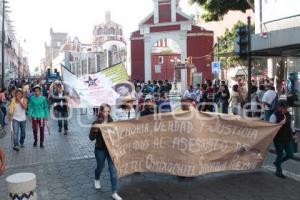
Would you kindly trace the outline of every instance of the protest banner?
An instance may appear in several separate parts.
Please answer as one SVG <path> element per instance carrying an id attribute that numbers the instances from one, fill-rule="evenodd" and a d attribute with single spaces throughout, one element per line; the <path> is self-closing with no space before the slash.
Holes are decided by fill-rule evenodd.
<path id="1" fill-rule="evenodd" d="M 232 170 L 237 171 L 257 169 L 261 166 L 268 152 L 269 147 L 282 124 L 273 124 L 257 120 L 233 119 L 231 115 L 200 113 L 195 110 L 187 112 L 160 114 L 162 115 L 157 117 L 153 115 L 127 121 L 122 121 L 103 125 L 99 125 L 104 139 L 113 161 L 117 169 L 118 176 L 122 177 L 137 172 L 150 172 L 165 173 L 179 176 L 190 177 L 212 172 L 218 172 Z"/>
<path id="2" fill-rule="evenodd" d="M 124 88 L 134 94 L 134 87 L 132 83 L 128 82 L 128 76 L 126 70 L 122 63 L 117 65 L 113 66 L 94 74 L 90 74 L 78 77 L 63 66 L 62 65 L 62 70 L 64 89 L 68 97 L 68 105 L 72 108 L 78 108 L 97 107 L 104 103 L 111 105 L 115 105 L 117 99 L 121 96 L 118 91 L 115 91 L 115 86 L 124 83 L 123 85 L 130 85 L 131 88 Z"/>

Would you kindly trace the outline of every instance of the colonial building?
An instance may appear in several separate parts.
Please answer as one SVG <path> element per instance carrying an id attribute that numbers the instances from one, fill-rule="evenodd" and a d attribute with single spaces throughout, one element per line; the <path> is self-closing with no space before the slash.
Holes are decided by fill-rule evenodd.
<path id="1" fill-rule="evenodd" d="M 116 23 L 111 20 L 111 14 L 108 10 L 105 14 L 105 22 L 95 26 L 93 32 L 93 39 L 92 43 L 95 50 L 108 50 L 117 51 L 118 49 L 122 49 L 126 47 L 126 43 L 124 39 L 122 26 Z"/>
<path id="2" fill-rule="evenodd" d="M 127 54 L 127 50 L 125 39 L 124 41 L 122 26 L 112 21 L 111 18 L 110 12 L 105 12 L 105 22 L 95 26 L 93 32 L 93 37 L 91 43 L 86 44 L 81 42 L 77 37 L 66 39 L 66 41 L 62 43 L 59 42 L 64 41 L 66 35 L 59 33 L 55 33 L 55 35 L 51 29 L 51 41 L 52 47 L 46 45 L 46 60 L 48 59 L 50 61 L 42 61 L 46 63 L 51 63 L 52 68 L 60 71 L 61 65 L 62 64 L 72 72 L 78 76 L 99 72 L 101 70 L 111 66 L 119 63 L 126 62 Z M 60 47 L 58 53 L 56 51 L 58 47 Z M 45 64 L 46 68 L 50 65 Z M 57 55 L 54 59 L 53 57 L 54 55 Z"/>
<path id="3" fill-rule="evenodd" d="M 11 23 L 11 20 L 8 14 L 7 16 L 6 14 L 4 23 L 5 27 L 4 51 L 4 72 L 0 71 L 1 76 L 0 77 L 0 81 L 2 77 L 2 73 L 4 73 L 4 82 L 7 87 L 7 85 L 10 79 L 24 78 L 29 76 L 29 69 L 28 65 L 27 58 L 23 52 L 19 50 L 22 49 L 22 48 L 18 39 L 15 34 L 13 26 Z M 2 54 L 0 53 L 0 67 L 2 64 Z M 3 47 L 0 44 L 0 51 L 1 53 Z M 1 9 L 0 14 L 2 17 L 2 11 Z M 2 23 L 2 18 L 0 18 L 0 22 Z M 0 2 L 1 7 L 2 6 L 2 2 Z"/>
<path id="4" fill-rule="evenodd" d="M 182 12 L 179 6 L 179 0 L 153 0 L 154 6 L 154 11 L 148 15 L 145 19 L 140 22 L 138 31 L 133 32 L 131 35 L 131 67 L 132 79 L 144 80 L 165 79 L 173 80 L 173 66 L 172 61 L 177 60 L 180 62 L 184 63 L 185 59 L 189 57 L 192 58 L 195 68 L 193 71 L 202 73 L 203 77 L 208 79 L 212 78 L 211 66 L 213 47 L 213 32 L 194 25 L 193 18 Z M 181 70 L 181 77 L 185 77 L 189 80 L 183 80 L 187 83 L 191 82 L 190 77 L 186 74 L 190 74 L 189 70 Z"/>
<path id="5" fill-rule="evenodd" d="M 46 71 L 46 68 L 51 68 L 53 64 L 53 60 L 59 56 L 60 50 L 62 46 L 62 45 L 66 43 L 68 38 L 68 34 L 66 33 L 54 32 L 52 27 L 51 29 L 50 27 L 50 44 L 49 46 L 46 42 L 45 45 L 45 57 L 43 61 L 43 67 L 44 67 L 43 71 Z"/>

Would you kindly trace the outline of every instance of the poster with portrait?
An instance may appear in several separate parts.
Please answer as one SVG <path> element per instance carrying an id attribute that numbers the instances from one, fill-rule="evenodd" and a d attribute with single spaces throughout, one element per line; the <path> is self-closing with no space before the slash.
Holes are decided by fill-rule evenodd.
<path id="1" fill-rule="evenodd" d="M 129 75 L 125 76 L 123 71 L 121 78 L 116 76 L 111 73 L 106 72 L 112 72 L 120 69 L 120 64 L 115 66 L 111 67 L 104 72 L 101 71 L 97 73 L 85 75 L 78 77 L 74 74 L 64 67 L 62 67 L 63 77 L 63 83 L 65 92 L 68 97 L 68 103 L 70 107 L 75 108 L 80 108 L 97 107 L 105 103 L 110 105 L 114 105 L 117 103 L 117 99 L 119 99 L 124 96 L 133 95 L 133 97 L 135 92 L 133 84 L 128 81 L 128 76 Z"/>

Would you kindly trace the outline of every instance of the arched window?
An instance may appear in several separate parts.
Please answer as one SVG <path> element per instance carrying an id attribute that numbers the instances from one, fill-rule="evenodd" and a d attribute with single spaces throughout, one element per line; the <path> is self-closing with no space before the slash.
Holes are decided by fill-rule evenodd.
<path id="1" fill-rule="evenodd" d="M 111 47 L 111 51 L 114 52 L 116 52 L 118 49 L 117 45 L 112 45 Z"/>
<path id="2" fill-rule="evenodd" d="M 115 29 L 114 28 L 110 28 L 110 31 L 109 31 L 111 35 L 115 35 Z"/>

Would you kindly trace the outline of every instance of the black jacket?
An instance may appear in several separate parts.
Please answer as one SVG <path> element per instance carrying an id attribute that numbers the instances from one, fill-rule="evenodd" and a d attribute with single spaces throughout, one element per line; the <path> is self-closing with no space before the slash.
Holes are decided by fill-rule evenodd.
<path id="1" fill-rule="evenodd" d="M 292 119 L 290 114 L 289 112 L 285 113 L 279 112 L 278 111 L 274 113 L 276 117 L 277 121 L 275 122 L 279 123 L 285 119 L 286 119 L 286 121 L 284 125 L 282 126 L 277 134 L 274 139 L 274 143 L 275 142 L 283 143 L 283 144 L 287 143 L 292 140 L 293 136 L 293 132 L 291 126 Z"/>
<path id="2" fill-rule="evenodd" d="M 97 120 L 93 122 L 93 125 L 90 131 L 89 135 L 89 139 L 92 141 L 96 140 L 95 147 L 97 149 L 101 149 L 106 150 L 107 148 L 102 135 L 101 131 L 99 127 L 94 127 L 94 125 L 101 124 L 103 123 L 103 119 L 98 118 Z M 109 122 L 113 122 L 113 121 L 110 117 L 108 121 Z"/>
<path id="3" fill-rule="evenodd" d="M 154 108 L 145 107 L 141 112 L 141 116 L 145 116 L 154 114 Z"/>
<path id="4" fill-rule="evenodd" d="M 54 111 L 66 113 L 68 113 L 68 111 L 67 98 L 65 93 L 64 91 L 62 97 L 59 97 L 58 93 L 54 93 L 54 96 L 52 97 L 52 101 L 54 105 Z"/>

